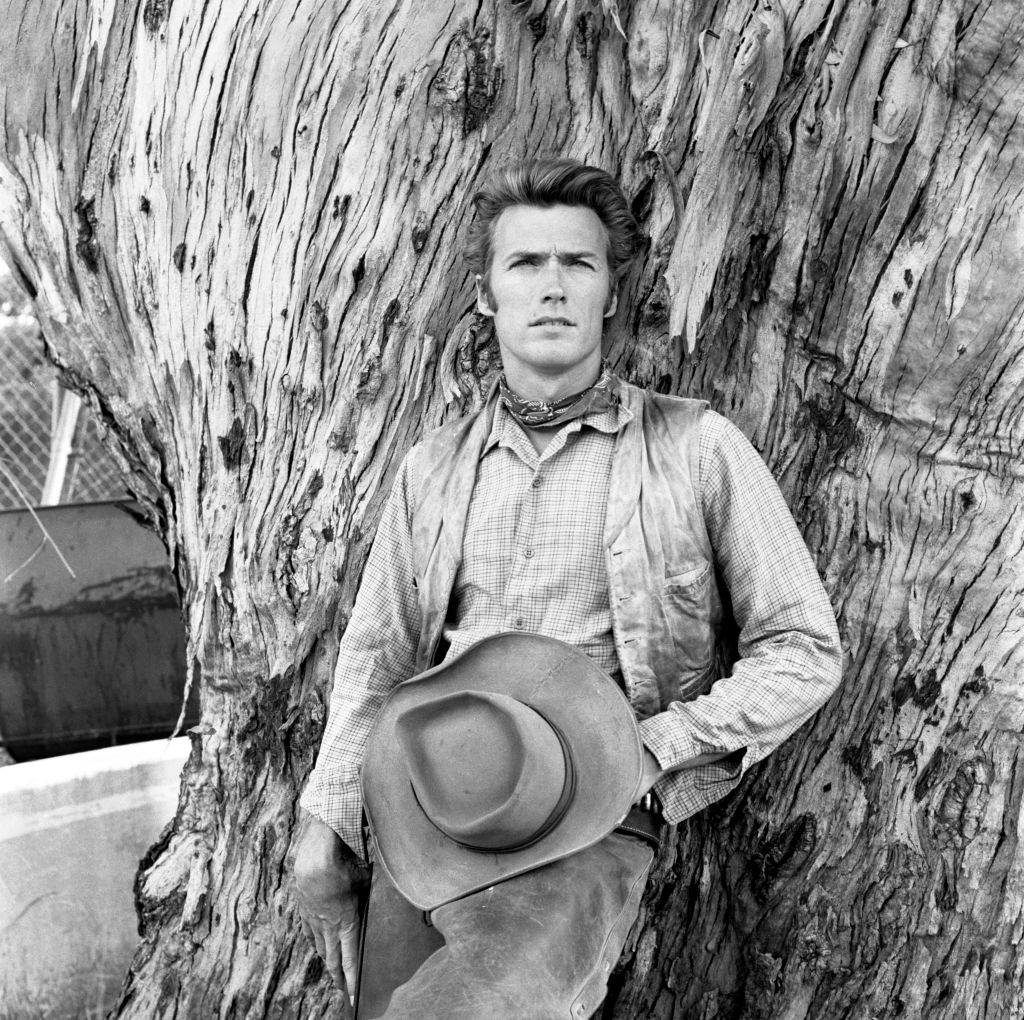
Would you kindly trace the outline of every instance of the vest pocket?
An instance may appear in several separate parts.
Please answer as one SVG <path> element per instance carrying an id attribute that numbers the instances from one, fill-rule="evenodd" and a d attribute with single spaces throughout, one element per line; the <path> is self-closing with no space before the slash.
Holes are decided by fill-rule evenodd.
<path id="1" fill-rule="evenodd" d="M 715 646 L 712 607 L 712 570 L 710 562 L 704 561 L 686 569 L 672 573 L 664 579 L 660 598 L 671 647 L 666 649 L 667 675 L 673 678 L 671 696 L 672 700 L 688 700 L 702 693 L 713 670 Z"/>
<path id="2" fill-rule="evenodd" d="M 711 576 L 711 566 L 709 562 L 705 561 L 697 565 L 679 572 L 675 572 L 665 578 L 664 589 L 666 594 L 687 593 L 702 587 L 706 588 Z"/>

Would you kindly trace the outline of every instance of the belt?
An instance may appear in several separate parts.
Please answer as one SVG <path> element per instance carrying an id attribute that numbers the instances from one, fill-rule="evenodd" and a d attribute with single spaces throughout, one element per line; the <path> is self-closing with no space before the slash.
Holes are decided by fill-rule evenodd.
<path id="1" fill-rule="evenodd" d="M 665 824 L 658 804 L 651 794 L 647 794 L 639 803 L 632 806 L 625 819 L 616 827 L 615 831 L 634 836 L 643 840 L 648 843 L 656 850 L 660 849 Z"/>

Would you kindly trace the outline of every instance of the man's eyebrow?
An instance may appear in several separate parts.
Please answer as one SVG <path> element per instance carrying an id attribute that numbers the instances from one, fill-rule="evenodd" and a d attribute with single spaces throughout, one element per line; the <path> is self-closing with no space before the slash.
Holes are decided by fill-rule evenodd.
<path id="1" fill-rule="evenodd" d="M 590 250 L 574 251 L 566 251 L 558 250 L 556 253 L 560 261 L 584 258 L 596 259 L 598 254 Z M 505 261 L 522 258 L 532 258 L 543 259 L 548 257 L 552 253 L 549 251 L 536 251 L 520 250 L 511 253 L 505 257 Z"/>

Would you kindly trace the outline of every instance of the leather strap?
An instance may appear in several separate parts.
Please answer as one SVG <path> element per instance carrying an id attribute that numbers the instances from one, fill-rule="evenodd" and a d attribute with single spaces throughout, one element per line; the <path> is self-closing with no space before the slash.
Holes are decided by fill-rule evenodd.
<path id="1" fill-rule="evenodd" d="M 622 823 L 614 831 L 634 836 L 643 840 L 648 843 L 656 850 L 660 849 L 664 824 L 663 820 L 657 811 L 638 805 L 634 805 Z"/>

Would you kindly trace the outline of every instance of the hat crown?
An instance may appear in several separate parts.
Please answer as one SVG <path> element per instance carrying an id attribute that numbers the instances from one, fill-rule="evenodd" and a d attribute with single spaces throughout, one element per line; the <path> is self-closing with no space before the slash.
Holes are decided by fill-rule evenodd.
<path id="1" fill-rule="evenodd" d="M 471 849 L 498 852 L 520 849 L 541 837 L 556 823 L 567 805 L 572 784 L 572 763 L 565 743 L 553 725 L 536 710 L 510 696 L 492 692 L 467 690 L 426 701 L 403 712 L 396 721 L 396 733 L 416 799 L 431 823 L 451 839 Z"/>

